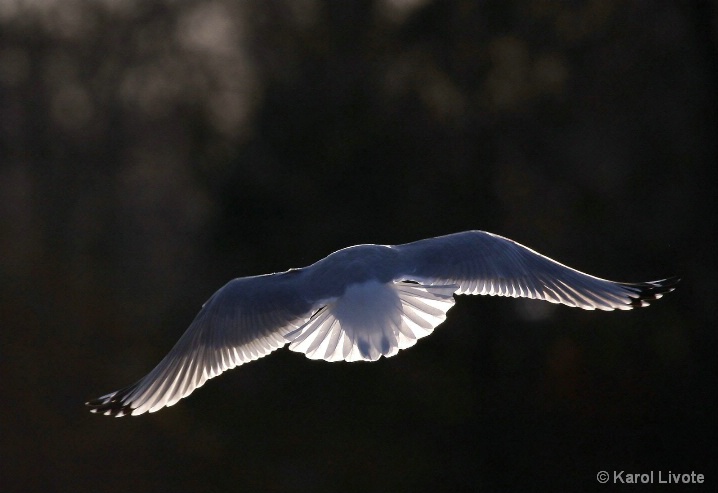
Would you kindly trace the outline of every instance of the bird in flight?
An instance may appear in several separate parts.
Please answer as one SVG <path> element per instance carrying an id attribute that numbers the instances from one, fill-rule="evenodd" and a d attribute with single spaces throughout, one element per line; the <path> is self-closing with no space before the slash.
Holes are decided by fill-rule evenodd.
<path id="1" fill-rule="evenodd" d="M 676 277 L 656 281 L 635 283 L 614 282 L 577 271 L 507 238 L 483 231 L 468 231 L 397 245 L 358 245 L 339 250 L 309 266 L 278 273 L 233 279 L 213 294 L 172 349 L 150 373 L 132 385 L 87 402 L 91 412 L 112 416 L 137 415 L 173 405 L 212 378 L 227 370 L 262 357 L 288 343 L 290 350 L 304 353 L 308 358 L 329 361 L 371 361 L 395 355 L 429 334 L 445 320 L 447 311 L 455 304 L 454 293 L 533 298 L 590 310 L 625 310 L 645 306 L 673 289 L 680 279 Z"/>

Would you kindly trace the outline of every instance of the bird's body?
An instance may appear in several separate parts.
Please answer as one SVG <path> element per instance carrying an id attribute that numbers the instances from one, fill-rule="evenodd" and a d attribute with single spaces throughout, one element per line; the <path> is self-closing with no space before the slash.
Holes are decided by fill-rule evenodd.
<path id="1" fill-rule="evenodd" d="M 169 354 L 146 376 L 133 385 L 86 403 L 92 411 L 115 416 L 153 412 L 177 402 L 210 379 L 226 370 L 263 356 L 289 343 L 289 349 L 307 354 L 308 358 L 330 361 L 374 361 L 382 356 L 389 357 L 413 345 L 445 320 L 447 311 L 454 305 L 454 294 L 478 294 L 533 298 L 587 309 L 624 310 L 642 306 L 672 290 L 678 278 L 635 284 L 613 282 L 582 273 L 552 260 L 509 239 L 481 231 L 469 231 L 395 246 L 360 245 L 342 249 L 307 267 L 274 274 L 234 279 L 213 294 Z"/>

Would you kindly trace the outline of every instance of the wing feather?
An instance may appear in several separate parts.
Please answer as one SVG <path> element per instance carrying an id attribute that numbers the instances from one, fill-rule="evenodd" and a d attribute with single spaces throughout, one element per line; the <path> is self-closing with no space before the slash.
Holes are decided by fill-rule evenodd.
<path id="1" fill-rule="evenodd" d="M 673 278 L 641 283 L 626 283 L 610 281 L 587 274 L 566 266 L 512 240 L 493 234 L 481 231 L 469 231 L 460 233 L 422 240 L 393 247 L 401 254 L 402 262 L 401 274 L 406 279 L 429 285 L 440 284 L 457 284 L 457 294 L 480 294 L 502 296 L 534 298 L 590 310 L 627 310 L 639 306 L 646 306 L 652 301 L 673 290 L 679 278 Z"/>
<path id="2" fill-rule="evenodd" d="M 133 385 L 87 402 L 92 412 L 114 416 L 133 415 L 155 411 L 174 404 L 210 379 L 229 369 L 264 356 L 286 344 L 283 336 L 306 322 L 314 309 L 314 305 L 302 297 L 297 281 L 301 274 L 298 269 L 283 273 L 237 279 L 231 281 L 218 291 L 207 301 L 185 333 L 160 363 L 148 374 Z"/>

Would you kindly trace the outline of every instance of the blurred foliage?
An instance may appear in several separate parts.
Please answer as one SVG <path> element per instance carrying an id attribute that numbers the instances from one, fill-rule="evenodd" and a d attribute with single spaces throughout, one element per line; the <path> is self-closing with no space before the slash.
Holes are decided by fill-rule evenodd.
<path id="1" fill-rule="evenodd" d="M 697 471 L 715 479 L 715 322 L 714 185 L 710 168 L 716 164 L 716 12 L 710 1 L 417 0 L 340 1 L 0 0 L 0 372 L 5 403 L 0 416 L 0 488 L 4 491 L 399 491 L 592 490 L 599 469 Z M 685 278 L 677 291 L 649 309 L 626 313 L 589 313 L 520 300 L 462 298 L 435 335 L 400 356 L 368 365 L 322 364 L 285 350 L 214 380 L 187 400 L 156 415 L 114 421 L 85 413 L 83 399 L 126 385 L 145 374 L 174 343 L 205 299 L 227 279 L 306 265 L 339 248 L 358 243 L 398 243 L 467 229 L 484 229 L 509 236 L 576 268 L 616 280 L 646 280 L 677 274 Z"/>

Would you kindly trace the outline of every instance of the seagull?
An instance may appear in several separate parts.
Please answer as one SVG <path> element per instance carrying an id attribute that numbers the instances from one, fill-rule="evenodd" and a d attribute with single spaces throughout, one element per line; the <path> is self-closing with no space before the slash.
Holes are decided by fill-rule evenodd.
<path id="1" fill-rule="evenodd" d="M 512 240 L 492 233 L 473 230 L 397 245 L 364 244 L 341 249 L 309 266 L 271 274 L 239 278 L 230 281 L 211 296 L 176 344 L 152 371 L 133 385 L 86 402 L 91 412 L 117 417 L 154 412 L 173 405 L 209 380 L 227 370 L 262 357 L 288 344 L 290 350 L 304 353 L 308 358 L 329 361 L 377 361 L 381 356 L 390 357 L 412 346 L 442 323 L 455 301 L 454 294 L 471 294 L 530 298 L 591 310 L 626 310 L 644 306 L 673 290 L 680 279 L 675 277 L 649 282 L 627 283 L 605 280 L 568 267 Z"/>

